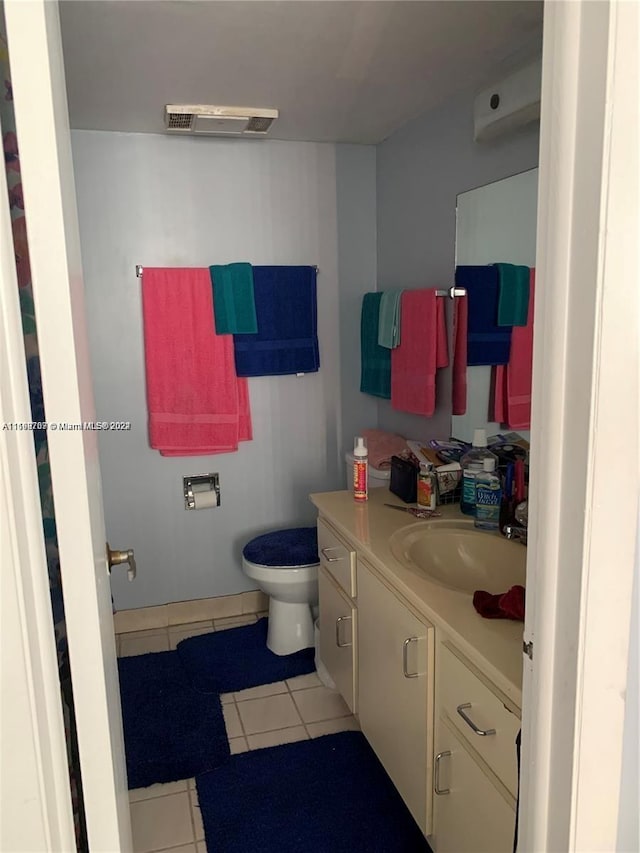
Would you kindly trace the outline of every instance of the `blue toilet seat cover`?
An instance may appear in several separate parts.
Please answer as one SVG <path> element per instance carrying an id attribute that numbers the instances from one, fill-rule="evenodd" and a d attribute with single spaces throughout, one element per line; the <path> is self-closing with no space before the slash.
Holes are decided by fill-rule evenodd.
<path id="1" fill-rule="evenodd" d="M 273 531 L 256 537 L 246 544 L 243 550 L 243 557 L 250 562 L 269 567 L 291 567 L 312 565 L 319 563 L 317 535 L 317 528 L 313 526 L 280 530 Z"/>

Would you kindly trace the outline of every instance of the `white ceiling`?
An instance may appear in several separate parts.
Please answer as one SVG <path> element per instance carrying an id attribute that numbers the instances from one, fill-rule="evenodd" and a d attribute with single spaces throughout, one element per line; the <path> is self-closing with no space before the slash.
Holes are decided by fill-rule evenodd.
<path id="1" fill-rule="evenodd" d="M 63 0 L 60 5 L 71 123 L 73 128 L 163 133 L 163 107 L 167 102 L 276 107 L 281 113 L 269 136 L 281 139 L 378 143 L 411 119 L 466 87 L 482 88 L 540 52 L 542 37 L 542 3 L 525 0 L 410 0 L 355 0 L 346 3 L 339 0 L 220 0 Z"/>

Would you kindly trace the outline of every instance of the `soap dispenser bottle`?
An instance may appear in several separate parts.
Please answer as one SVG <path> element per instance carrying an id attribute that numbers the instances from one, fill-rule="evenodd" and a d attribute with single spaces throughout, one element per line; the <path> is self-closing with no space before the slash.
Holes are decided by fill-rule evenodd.
<path id="1" fill-rule="evenodd" d="M 460 458 L 460 463 L 462 470 L 462 489 L 460 509 L 466 515 L 475 515 L 476 503 L 476 477 L 483 469 L 483 463 L 485 459 L 491 459 L 497 465 L 497 456 L 487 449 L 486 429 L 475 429 L 472 448 Z"/>

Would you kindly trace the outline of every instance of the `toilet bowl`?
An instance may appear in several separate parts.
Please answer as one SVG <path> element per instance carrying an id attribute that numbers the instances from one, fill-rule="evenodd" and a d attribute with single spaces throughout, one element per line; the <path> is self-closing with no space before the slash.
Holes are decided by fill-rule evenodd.
<path id="1" fill-rule="evenodd" d="M 285 655 L 314 646 L 314 623 L 312 609 L 318 603 L 318 576 L 317 529 L 312 527 L 272 531 L 253 539 L 244 547 L 242 566 L 244 573 L 256 583 L 259 588 L 269 596 L 269 619 L 267 639 L 267 647 L 277 655 Z"/>

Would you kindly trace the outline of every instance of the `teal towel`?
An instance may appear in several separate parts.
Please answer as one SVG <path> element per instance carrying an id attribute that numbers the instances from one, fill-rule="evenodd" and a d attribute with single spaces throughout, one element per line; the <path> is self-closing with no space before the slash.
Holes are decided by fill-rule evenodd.
<path id="1" fill-rule="evenodd" d="M 500 263 L 494 265 L 498 268 L 499 278 L 499 294 L 497 326 L 526 326 L 528 317 L 530 269 L 525 266 Z"/>
<path id="2" fill-rule="evenodd" d="M 383 347 L 390 349 L 396 348 L 400 343 L 400 312 L 401 296 L 403 291 L 401 289 L 382 292 L 382 297 L 380 303 L 379 317 L 378 344 Z"/>
<path id="3" fill-rule="evenodd" d="M 361 376 L 360 391 L 369 394 L 386 399 L 391 399 L 391 349 L 379 346 L 378 340 L 380 305 L 382 293 L 367 293 L 363 296 L 361 319 Z"/>
<path id="4" fill-rule="evenodd" d="M 234 263 L 225 266 L 218 265 L 209 267 L 212 285 L 215 321 L 215 327 L 217 334 L 245 334 L 258 333 L 257 321 L 254 297 L 253 267 L 248 263 Z"/>

